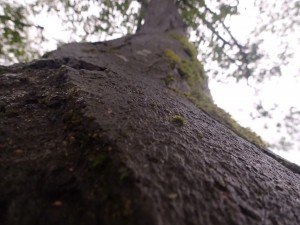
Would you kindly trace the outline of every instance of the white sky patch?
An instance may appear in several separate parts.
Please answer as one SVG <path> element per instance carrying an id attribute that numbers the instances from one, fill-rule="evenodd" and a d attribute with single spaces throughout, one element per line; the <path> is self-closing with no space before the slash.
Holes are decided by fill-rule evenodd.
<path id="1" fill-rule="evenodd" d="M 300 155 L 299 150 L 293 150 L 289 151 L 274 151 L 275 153 L 288 160 L 296 164 L 300 165 L 300 159 L 299 161 Z"/>
<path id="2" fill-rule="evenodd" d="M 267 120 L 263 121 L 259 119 L 252 120 L 249 113 L 255 111 L 254 107 L 260 99 L 266 107 L 271 107 L 275 104 L 279 105 L 272 113 L 274 121 L 282 121 L 292 105 L 300 110 L 300 86 L 299 71 L 300 47 L 298 42 L 299 32 L 291 35 L 289 43 L 294 47 L 293 53 L 295 52 L 294 56 L 290 61 L 288 66 L 282 66 L 282 76 L 266 79 L 256 87 L 260 90 L 259 96 L 255 96 L 255 91 L 244 82 L 237 83 L 232 79 L 225 83 L 218 82 L 214 80 L 210 80 L 210 88 L 216 104 L 228 112 L 243 126 L 249 127 L 260 135 L 268 142 L 273 142 L 278 140 L 280 135 L 275 128 L 275 123 L 266 130 L 264 127 Z M 230 20 L 230 26 L 232 33 L 242 41 L 246 41 L 254 27 L 257 26 L 259 16 L 252 2 L 248 1 L 240 1 L 240 9 L 241 15 L 234 17 Z M 265 35 L 265 40 L 262 45 L 262 48 L 275 58 L 280 51 L 279 41 L 274 34 Z M 289 151 L 280 151 L 273 149 L 276 153 L 289 160 L 300 165 L 300 143 L 295 143 L 294 148 Z"/>

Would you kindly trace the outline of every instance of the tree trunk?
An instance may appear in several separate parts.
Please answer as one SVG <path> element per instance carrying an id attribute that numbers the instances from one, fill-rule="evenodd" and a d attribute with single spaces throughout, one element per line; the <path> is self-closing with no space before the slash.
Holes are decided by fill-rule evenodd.
<path id="1" fill-rule="evenodd" d="M 186 81 L 184 71 L 166 53 L 171 51 L 185 60 L 195 57 L 178 36 L 186 31 L 172 1 L 167 0 L 155 20 L 151 21 L 158 2 L 153 0 L 147 7 L 145 25 L 134 35 L 106 42 L 69 44 L 49 54 L 47 58 L 34 61 L 28 64 L 19 64 L 8 67 L 0 67 L 0 218 L 0 224 L 5 225 L 68 225 L 129 224 L 174 225 L 193 224 L 197 225 L 246 224 L 300 224 L 300 187 L 298 167 L 283 160 L 247 141 L 195 105 L 184 93 L 193 92 L 193 84 Z M 158 18 L 168 11 L 167 21 L 160 23 Z M 199 88 L 204 90 L 204 95 L 209 96 L 206 81 Z"/>

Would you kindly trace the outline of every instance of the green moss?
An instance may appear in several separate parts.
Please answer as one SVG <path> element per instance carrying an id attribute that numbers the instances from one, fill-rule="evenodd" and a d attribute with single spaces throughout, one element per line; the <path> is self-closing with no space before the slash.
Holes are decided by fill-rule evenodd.
<path id="1" fill-rule="evenodd" d="M 187 122 L 182 116 L 178 115 L 174 115 L 173 117 L 172 115 L 172 121 L 177 124 L 181 126 L 185 125 Z"/>
<path id="2" fill-rule="evenodd" d="M 189 40 L 184 36 L 173 33 L 168 33 L 169 37 L 170 37 L 178 41 L 186 52 L 187 52 L 190 57 L 189 59 L 183 59 L 177 54 L 173 51 L 169 49 L 165 49 L 165 56 L 174 64 L 175 62 L 177 66 L 180 73 L 186 80 L 191 89 L 191 94 L 194 95 L 201 96 L 204 94 L 206 99 L 212 99 L 204 90 L 207 85 L 208 81 L 207 75 L 206 77 L 203 66 L 201 62 L 197 58 L 198 53 L 197 50 L 193 44 L 189 42 Z"/>
<path id="3" fill-rule="evenodd" d="M 187 37 L 170 32 L 170 33 L 167 34 L 172 38 L 175 39 L 179 42 L 180 42 L 183 48 L 193 59 L 197 59 L 198 52 L 197 51 L 197 50 L 193 44 L 189 41 Z"/>
<path id="4" fill-rule="evenodd" d="M 169 86 L 174 80 L 175 82 L 175 77 L 173 75 L 169 74 L 164 78 L 162 79 L 164 82 L 166 86 Z"/>
<path id="5" fill-rule="evenodd" d="M 172 65 L 177 67 L 179 72 L 186 81 L 192 91 L 185 93 L 179 90 L 175 90 L 179 93 L 185 96 L 199 108 L 220 122 L 228 127 L 236 133 L 245 139 L 252 143 L 261 148 L 266 147 L 266 145 L 262 139 L 255 133 L 248 128 L 241 127 L 229 114 L 222 109 L 217 106 L 213 101 L 210 95 L 206 90 L 208 79 L 204 72 L 202 64 L 198 61 L 197 56 L 197 51 L 194 46 L 190 43 L 186 37 L 181 36 L 174 34 L 168 34 L 173 38 L 179 41 L 184 49 L 189 55 L 191 59 L 183 59 L 177 54 L 173 51 L 169 49 L 165 50 L 164 54 L 169 60 Z"/>
<path id="6" fill-rule="evenodd" d="M 178 194 L 174 192 L 172 192 L 168 194 L 167 197 L 172 200 L 176 199 L 178 196 Z"/>
<path id="7" fill-rule="evenodd" d="M 173 65 L 177 65 L 177 64 L 181 63 L 182 60 L 181 59 L 175 52 L 169 49 L 166 49 L 164 53 L 165 55 Z"/>
<path id="8" fill-rule="evenodd" d="M 195 58 L 190 59 L 192 60 L 181 59 L 179 55 L 178 55 L 173 51 L 169 49 L 165 49 L 165 56 L 169 59 L 172 64 L 176 64 L 178 70 L 181 75 L 186 81 L 190 87 L 191 89 L 191 93 L 194 95 L 202 96 L 203 93 L 200 91 L 205 89 L 205 85 L 207 84 L 208 80 L 204 72 L 204 70 L 202 64 Z M 204 94 L 209 98 L 209 97 L 205 92 Z"/>

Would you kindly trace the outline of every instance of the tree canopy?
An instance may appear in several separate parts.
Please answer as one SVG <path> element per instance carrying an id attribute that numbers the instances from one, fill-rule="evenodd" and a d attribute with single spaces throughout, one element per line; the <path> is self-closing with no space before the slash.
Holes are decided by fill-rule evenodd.
<path id="1" fill-rule="evenodd" d="M 271 77 L 282 75 L 282 66 L 288 64 L 293 56 L 293 52 L 289 37 L 290 33 L 299 31 L 299 15 L 300 5 L 298 0 L 272 1 L 268 2 L 260 0 L 255 0 L 255 6 L 261 21 L 252 32 L 252 36 L 242 40 L 235 36 L 230 27 L 230 21 L 239 15 L 241 9 L 242 1 L 234 0 L 215 0 L 211 1 L 199 0 L 176 0 L 176 4 L 188 30 L 188 35 L 198 48 L 199 52 L 199 58 L 203 63 L 210 77 L 220 79 L 233 78 L 239 81 L 244 79 L 259 83 Z M 73 0 L 34 0 L 21 2 L 12 0 L 5 0 L 0 2 L 0 36 L 1 40 L 0 47 L 0 63 L 27 61 L 42 54 L 39 50 L 39 45 L 48 38 L 43 34 L 43 28 L 35 18 L 40 15 L 55 15 L 61 18 L 66 30 L 73 31 L 68 41 L 77 41 L 104 40 L 108 38 L 133 34 L 144 22 L 144 11 L 148 4 L 149 0 L 89 0 L 85 1 Z M 282 125 L 278 123 L 278 128 L 285 126 L 290 134 L 298 135 L 299 131 L 295 125 L 299 123 L 299 110 L 293 108 Z M 281 48 L 275 57 L 260 47 L 263 43 L 268 41 L 269 33 L 278 36 Z M 265 109 L 263 105 L 257 104 L 258 117 L 270 117 L 270 109 Z M 293 43 L 299 43 L 299 35 Z"/>

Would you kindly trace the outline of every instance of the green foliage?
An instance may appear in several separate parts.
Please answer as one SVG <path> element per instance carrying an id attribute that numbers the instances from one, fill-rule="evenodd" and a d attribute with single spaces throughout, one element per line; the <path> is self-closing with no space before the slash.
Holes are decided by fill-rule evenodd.
<path id="1" fill-rule="evenodd" d="M 210 60 L 206 61 L 216 61 L 219 65 L 219 67 L 223 68 L 222 73 L 226 73 L 227 75 L 236 77 L 238 80 L 242 78 L 249 78 L 253 73 L 252 67 L 261 56 L 258 52 L 253 51 L 252 46 L 256 46 L 260 44 L 255 41 L 253 43 L 241 44 L 232 34 L 229 28 L 226 24 L 226 18 L 238 15 L 238 1 L 229 3 L 225 1 L 207 2 L 200 0 L 194 0 L 192 1 L 178 1 L 178 6 L 182 14 L 183 18 L 190 27 L 189 31 L 194 35 L 197 46 L 205 46 L 205 48 L 199 48 L 201 58 Z M 220 73 L 220 69 L 210 68 L 216 74 Z M 226 72 L 230 69 L 230 73 Z"/>
<path id="2" fill-rule="evenodd" d="M 17 6 L 14 8 L 9 4 L 3 1 L 0 5 L 1 9 L 0 20 L 0 35 L 1 40 L 3 40 L 0 44 L 0 54 L 7 58 L 9 61 L 14 56 L 18 58 L 25 55 L 24 48 L 25 43 L 21 43 L 24 38 L 25 28 L 22 22 L 26 19 L 23 14 L 24 8 L 20 6 Z"/>
<path id="3" fill-rule="evenodd" d="M 28 28 L 32 26 L 27 20 L 27 16 L 28 14 L 27 9 L 23 6 L 14 2 L 13 3 L 6 1 L 0 1 L 0 40 L 1 38 L 0 47 L 0 63 L 4 63 L 16 61 L 27 61 L 37 55 L 29 50 L 30 40 L 28 36 Z"/>
<path id="4" fill-rule="evenodd" d="M 129 0 L 119 0 L 113 1 L 105 0 L 101 1 L 95 0 L 84 1 L 70 0 L 36 0 L 26 6 L 14 1 L 5 0 L 0 3 L 0 36 L 1 40 L 0 47 L 0 63 L 5 64 L 20 61 L 25 62 L 37 57 L 41 54 L 39 44 L 45 40 L 42 32 L 44 27 L 39 26 L 38 21 L 34 23 L 28 19 L 30 16 L 33 18 L 38 15 L 47 13 L 50 16 L 55 15 L 61 18 L 66 30 L 73 32 L 68 41 L 87 41 L 92 39 L 103 40 L 110 36 L 122 36 L 128 34 L 133 33 L 137 27 L 138 23 L 142 21 L 140 9 L 132 6 L 134 2 L 138 5 L 135 1 Z"/>
<path id="5" fill-rule="evenodd" d="M 143 22 L 143 15 L 144 7 L 141 7 L 139 3 L 146 4 L 147 1 L 137 0 L 117 0 L 113 1 L 107 0 L 90 0 L 86 1 L 70 0 L 34 0 L 32 4 L 26 6 L 14 3 L 10 3 L 6 0 L 0 4 L 0 8 L 3 12 L 0 16 L 1 37 L 3 41 L 0 46 L 0 55 L 4 56 L 6 60 L 14 61 L 19 60 L 25 61 L 33 57 L 33 50 L 30 46 L 30 38 L 27 34 L 31 28 L 39 28 L 38 26 L 28 22 L 27 15 L 37 15 L 42 12 L 46 12 L 50 15 L 55 14 L 61 18 L 66 30 L 72 31 L 73 34 L 68 41 L 79 41 L 102 40 L 106 39 L 111 36 L 117 37 L 133 33 Z M 239 1 L 213 0 L 214 1 L 194 0 L 176 0 L 177 6 L 184 20 L 188 26 L 188 30 L 200 50 L 200 58 L 205 59 L 204 63 L 216 61 L 223 70 L 215 67 L 210 69 L 212 74 L 216 75 L 221 71 L 225 74 L 238 80 L 245 78 L 247 79 L 251 76 L 260 81 L 267 75 L 278 75 L 282 74 L 279 63 L 266 69 L 258 68 L 258 62 L 262 59 L 263 55 L 259 50 L 261 40 L 253 38 L 249 41 L 242 43 L 235 38 L 227 24 L 228 19 L 238 15 Z M 288 4 L 282 3 L 282 13 L 276 12 L 274 19 L 279 24 L 281 20 L 292 12 L 292 15 L 298 15 L 299 7 L 299 3 L 294 0 L 296 4 Z M 286 34 L 288 30 L 296 30 L 299 23 L 292 18 L 287 22 L 282 24 L 280 28 L 274 31 L 282 36 Z M 258 27 L 261 31 L 267 31 L 274 30 L 273 21 L 269 21 Z M 257 7 L 261 7 L 262 11 L 270 5 L 264 1 L 256 0 Z M 290 52 L 282 52 L 279 57 L 282 59 L 288 60 Z M 35 41 L 44 39 L 41 34 Z"/>
<path id="6" fill-rule="evenodd" d="M 133 33 L 137 26 L 139 20 L 141 20 L 140 16 L 141 10 L 133 7 L 134 0 L 117 0 L 113 1 L 109 0 L 91 0 L 87 1 L 67 0 L 39 0 L 30 6 L 34 13 L 39 13 L 44 10 L 46 10 L 50 13 L 60 16 L 64 23 L 67 30 L 71 30 L 75 34 L 72 40 L 77 36 L 84 41 L 88 40 L 92 37 L 97 37 L 98 40 L 105 39 L 109 36 L 116 35 L 120 36 Z"/>

